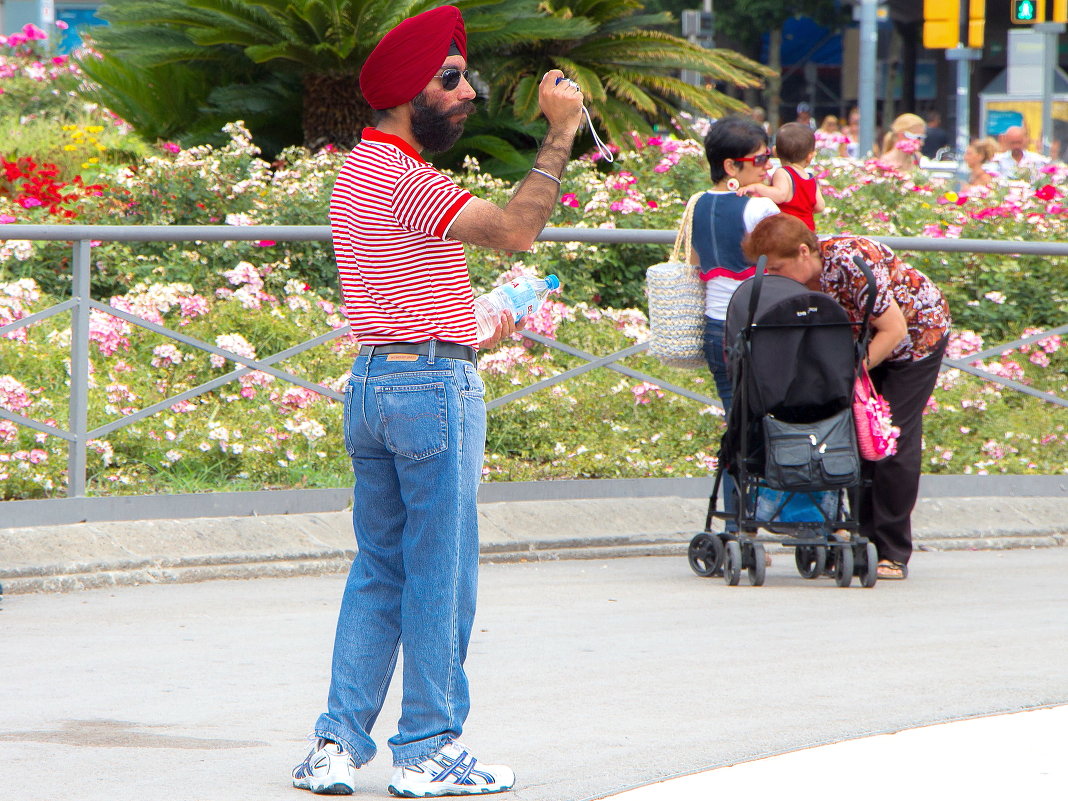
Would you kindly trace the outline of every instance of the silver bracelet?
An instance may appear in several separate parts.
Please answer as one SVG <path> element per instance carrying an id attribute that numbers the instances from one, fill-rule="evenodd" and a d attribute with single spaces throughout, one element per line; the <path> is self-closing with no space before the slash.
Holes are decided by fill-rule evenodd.
<path id="1" fill-rule="evenodd" d="M 546 171 L 536 167 L 531 167 L 530 172 L 537 173 L 555 182 L 559 186 L 563 185 L 562 184 L 561 180 L 550 173 Z"/>

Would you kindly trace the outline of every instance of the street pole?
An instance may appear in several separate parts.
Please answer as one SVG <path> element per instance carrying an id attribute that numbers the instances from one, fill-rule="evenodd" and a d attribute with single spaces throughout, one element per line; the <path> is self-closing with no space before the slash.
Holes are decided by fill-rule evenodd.
<path id="1" fill-rule="evenodd" d="M 971 61 L 978 60 L 981 56 L 981 50 L 965 47 L 960 42 L 956 48 L 945 50 L 946 60 L 957 61 L 956 114 L 956 139 L 955 146 L 958 162 L 956 175 L 960 184 L 967 183 L 970 171 L 964 163 L 963 156 L 970 142 L 970 81 Z"/>
<path id="2" fill-rule="evenodd" d="M 1043 22 L 1033 26 L 1034 32 L 1043 34 L 1043 75 L 1042 100 L 1041 153 L 1048 157 L 1052 157 L 1053 128 L 1052 115 L 1052 106 L 1054 90 L 1054 79 L 1058 64 L 1058 36 L 1065 31 L 1066 27 L 1064 23 L 1052 22 Z"/>
<path id="3" fill-rule="evenodd" d="M 876 67 L 878 39 L 877 16 L 877 0 L 860 0 L 859 17 L 859 61 L 858 108 L 860 116 L 858 138 L 858 158 L 863 159 L 871 155 L 875 134 L 876 108 L 875 99 Z"/>
<path id="4" fill-rule="evenodd" d="M 968 181 L 970 170 L 965 164 L 963 157 L 970 141 L 970 84 L 971 62 L 981 58 L 981 50 L 967 47 L 969 20 L 969 0 L 960 0 L 959 10 L 958 41 L 956 47 L 945 50 L 946 60 L 957 62 L 956 108 L 956 137 L 957 165 L 956 176 L 958 190 Z"/>

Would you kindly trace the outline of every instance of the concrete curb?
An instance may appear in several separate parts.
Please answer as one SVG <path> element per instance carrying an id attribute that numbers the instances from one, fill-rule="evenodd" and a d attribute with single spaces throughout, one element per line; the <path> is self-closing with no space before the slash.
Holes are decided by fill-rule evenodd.
<path id="1" fill-rule="evenodd" d="M 0 529 L 0 584 L 6 593 L 52 592 L 126 585 L 346 572 L 355 553 L 349 512 L 310 514 L 108 522 Z M 494 563 L 650 555 L 684 555 L 690 538 L 704 527 L 707 499 L 661 497 L 484 503 L 479 506 L 482 561 Z M 977 550 L 1068 546 L 1068 498 L 939 498 L 921 500 L 914 515 L 914 538 L 919 550 Z"/>

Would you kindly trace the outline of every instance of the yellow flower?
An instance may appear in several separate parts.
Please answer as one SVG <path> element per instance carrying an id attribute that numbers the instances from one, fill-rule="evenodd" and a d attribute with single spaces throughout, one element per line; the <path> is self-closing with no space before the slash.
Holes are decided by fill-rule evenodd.
<path id="1" fill-rule="evenodd" d="M 931 208 L 930 204 L 925 202 L 921 204 L 922 208 L 928 209 Z"/>
<path id="2" fill-rule="evenodd" d="M 951 191 L 944 194 L 944 198 L 949 202 L 954 203 L 960 198 L 957 193 Z"/>
<path id="3" fill-rule="evenodd" d="M 92 133 L 99 133 L 103 131 L 105 127 L 96 125 L 86 127 L 87 132 Z"/>
<path id="4" fill-rule="evenodd" d="M 100 160 L 96 157 L 92 157 L 88 159 L 88 162 L 92 164 L 97 164 Z"/>
<path id="5" fill-rule="evenodd" d="M 77 146 L 68 144 L 64 146 L 64 150 L 67 151 L 72 151 L 77 150 Z"/>
<path id="6" fill-rule="evenodd" d="M 97 143 L 95 146 L 97 150 L 102 152 L 106 150 L 107 149 L 104 145 Z"/>

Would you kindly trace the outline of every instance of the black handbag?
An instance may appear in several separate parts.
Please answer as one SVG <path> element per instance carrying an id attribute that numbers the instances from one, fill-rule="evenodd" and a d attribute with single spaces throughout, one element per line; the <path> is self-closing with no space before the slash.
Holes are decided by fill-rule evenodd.
<path id="1" fill-rule="evenodd" d="M 765 464 L 765 482 L 773 489 L 800 492 L 809 492 L 853 486 L 860 481 L 860 467 L 852 409 L 846 408 L 830 417 L 810 423 L 787 423 L 767 414 L 763 419 L 766 455 Z"/>

